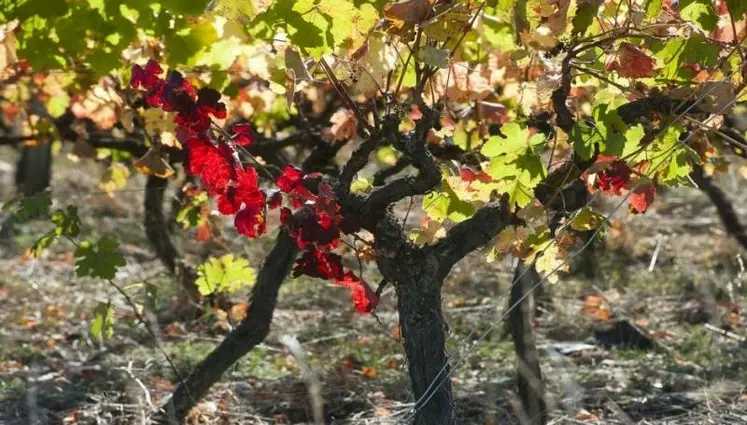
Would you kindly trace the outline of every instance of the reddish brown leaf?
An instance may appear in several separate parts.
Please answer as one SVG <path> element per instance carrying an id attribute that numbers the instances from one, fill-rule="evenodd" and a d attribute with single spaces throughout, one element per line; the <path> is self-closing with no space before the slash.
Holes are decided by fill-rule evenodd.
<path id="1" fill-rule="evenodd" d="M 629 204 L 633 210 L 639 213 L 644 213 L 653 202 L 655 198 L 656 191 L 654 186 L 651 182 L 643 185 L 641 185 L 635 188 L 629 199 Z"/>
<path id="2" fill-rule="evenodd" d="M 612 62 L 607 64 L 606 71 L 617 71 L 622 77 L 631 78 L 643 78 L 652 76 L 655 64 L 655 60 L 637 47 L 629 43 L 622 43 L 618 49 Z"/>

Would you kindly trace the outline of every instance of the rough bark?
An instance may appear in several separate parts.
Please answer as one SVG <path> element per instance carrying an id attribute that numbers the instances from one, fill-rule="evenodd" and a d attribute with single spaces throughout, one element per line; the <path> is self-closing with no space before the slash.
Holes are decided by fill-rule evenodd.
<path id="1" fill-rule="evenodd" d="M 545 425 L 549 419 L 545 399 L 545 393 L 542 381 L 538 354 L 535 342 L 532 324 L 534 307 L 532 302 L 533 296 L 528 294 L 541 279 L 534 266 L 526 266 L 523 261 L 519 259 L 514 278 L 515 284 L 511 287 L 509 301 L 509 308 L 514 306 L 509 315 L 509 326 L 517 358 L 517 386 L 520 402 L 517 414 L 523 425 Z"/>
<path id="2" fill-rule="evenodd" d="M 416 402 L 424 396 L 429 399 L 416 405 L 417 411 L 414 424 L 419 425 L 450 425 L 455 423 L 453 415 L 451 381 L 449 377 L 449 369 L 445 350 L 446 326 L 441 306 L 440 283 L 433 274 L 419 277 L 409 276 L 412 280 L 406 284 L 397 284 L 398 308 L 412 388 Z M 433 387 L 429 390 L 432 383 Z"/>
<path id="3" fill-rule="evenodd" d="M 180 255 L 172 242 L 167 221 L 163 212 L 165 192 L 168 186 L 168 180 L 154 176 L 149 174 L 146 185 L 144 204 L 145 211 L 144 224 L 147 237 L 154 248 L 158 257 L 170 273 L 175 276 L 180 285 L 185 291 L 192 302 L 199 303 L 202 298 L 195 283 L 196 275 L 194 271 L 180 262 Z"/>
<path id="4" fill-rule="evenodd" d="M 446 333 L 446 325 L 442 310 L 441 289 L 444 277 L 440 272 L 434 253 L 413 248 L 408 250 L 397 250 L 397 254 L 390 258 L 379 260 L 379 266 L 386 279 L 395 284 L 398 300 L 399 317 L 413 393 L 416 401 L 421 402 L 416 405 L 417 411 L 414 424 L 419 425 L 450 425 L 454 423 L 451 384 L 445 349 Z M 429 400 L 420 400 L 424 397 Z"/>
<path id="5" fill-rule="evenodd" d="M 224 372 L 239 359 L 264 340 L 269 332 L 281 285 L 288 274 L 298 251 L 295 240 L 289 237 L 285 231 L 281 231 L 274 247 L 265 259 L 249 301 L 250 307 L 244 320 L 202 361 L 185 381 L 179 385 L 165 406 L 167 418 L 170 423 L 182 423 L 187 414 L 201 398 L 205 396 L 211 386 L 220 379 Z"/>

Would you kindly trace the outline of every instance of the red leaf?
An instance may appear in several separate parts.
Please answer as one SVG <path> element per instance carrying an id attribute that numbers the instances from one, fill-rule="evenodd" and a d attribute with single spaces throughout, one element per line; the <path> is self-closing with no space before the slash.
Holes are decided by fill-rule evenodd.
<path id="1" fill-rule="evenodd" d="M 630 179 L 630 169 L 626 163 L 622 161 L 617 160 L 612 162 L 608 168 L 598 173 L 596 183 L 598 188 L 604 193 L 610 195 L 621 195 L 621 191 Z"/>
<path id="2" fill-rule="evenodd" d="M 255 143 L 255 136 L 253 130 L 249 124 L 237 124 L 232 127 L 234 132 L 233 141 L 240 146 L 249 146 Z"/>
<path id="3" fill-rule="evenodd" d="M 367 283 L 358 277 L 352 272 L 348 270 L 341 279 L 336 280 L 336 283 L 347 288 L 351 291 L 351 300 L 353 301 L 355 309 L 360 313 L 369 313 L 376 309 L 379 300 L 374 291 L 369 287 Z"/>
<path id="4" fill-rule="evenodd" d="M 476 180 L 487 183 L 491 182 L 492 178 L 487 174 L 483 172 L 475 172 L 468 168 L 461 168 L 460 171 L 460 178 L 466 182 L 472 182 Z"/>
<path id="5" fill-rule="evenodd" d="M 212 238 L 212 232 L 208 223 L 204 221 L 197 229 L 195 236 L 195 240 L 201 242 L 209 240 Z"/>
<path id="6" fill-rule="evenodd" d="M 282 205 L 282 198 L 283 200 L 282 193 L 279 191 L 275 191 L 269 198 L 268 203 L 268 207 L 272 210 L 276 209 Z"/>
<path id="7" fill-rule="evenodd" d="M 247 206 L 236 214 L 234 222 L 237 232 L 248 237 L 253 238 L 260 236 L 266 232 L 266 222 L 263 208 L 262 210 L 257 210 L 251 206 Z"/>
<path id="8" fill-rule="evenodd" d="M 653 75 L 655 63 L 655 60 L 637 47 L 632 44 L 624 42 L 620 45 L 613 61 L 606 66 L 606 71 L 617 71 L 620 76 L 627 78 L 645 78 Z"/>
<path id="9" fill-rule="evenodd" d="M 652 183 L 646 183 L 635 188 L 629 199 L 629 204 L 633 210 L 639 213 L 644 213 L 653 202 L 656 194 L 655 187 Z"/>
<path id="10" fill-rule="evenodd" d="M 283 169 L 282 174 L 278 177 L 277 177 L 275 182 L 279 189 L 284 192 L 289 193 L 293 191 L 297 186 L 301 184 L 304 175 L 303 171 L 291 165 L 286 165 Z"/>
<path id="11" fill-rule="evenodd" d="M 198 109 L 205 114 L 211 114 L 217 118 L 222 119 L 226 118 L 227 115 L 226 106 L 220 101 L 221 95 L 217 90 L 210 88 L 201 88 L 197 94 L 198 98 L 196 104 Z"/>
<path id="12" fill-rule="evenodd" d="M 297 277 L 303 275 L 329 280 L 335 279 L 335 280 L 343 278 L 343 270 L 340 256 L 336 254 L 326 252 L 314 248 L 305 251 L 301 257 L 297 259 L 296 264 L 293 270 L 293 277 Z"/>

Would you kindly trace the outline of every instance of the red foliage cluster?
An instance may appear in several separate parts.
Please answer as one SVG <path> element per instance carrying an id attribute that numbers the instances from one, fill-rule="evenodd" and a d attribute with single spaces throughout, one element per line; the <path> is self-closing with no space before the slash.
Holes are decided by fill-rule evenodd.
<path id="1" fill-rule="evenodd" d="M 233 133 L 230 137 L 210 133 L 212 118 L 226 119 L 226 107 L 220 100 L 220 93 L 210 88 L 195 89 L 179 72 L 171 71 L 166 78 L 160 78 L 164 71 L 156 61 L 150 60 L 144 68 L 136 64 L 132 70 L 131 87 L 145 89 L 145 101 L 148 106 L 176 113 L 177 135 L 187 150 L 186 169 L 190 175 L 199 177 L 210 196 L 216 199 L 218 210 L 225 215 L 235 215 L 234 224 L 239 233 L 252 238 L 258 237 L 266 232 L 266 217 L 267 205 L 272 209 L 281 207 L 283 203 L 283 195 L 287 196 L 295 213 L 288 207 L 281 208 L 281 222 L 286 225 L 300 248 L 304 251 L 294 267 L 294 276 L 305 275 L 334 281 L 350 290 L 356 310 L 365 313 L 373 311 L 378 303 L 378 298 L 368 285 L 351 271 L 344 271 L 341 257 L 331 251 L 340 245 L 341 234 L 356 232 L 360 226 L 353 220 L 343 217 L 334 192 L 329 184 L 320 181 L 316 195 L 308 187 L 318 175 L 306 175 L 298 168 L 287 165 L 275 183 L 280 190 L 268 198 L 266 192 L 259 187 L 258 174 L 255 169 L 241 165 L 235 146 L 250 146 L 255 141 L 252 127 L 243 123 L 232 127 Z"/>
<path id="2" fill-rule="evenodd" d="M 322 182 L 318 184 L 318 194 L 314 194 L 304 184 L 315 179 L 316 175 L 305 175 L 302 170 L 289 165 L 284 168 L 282 174 L 275 179 L 277 187 L 290 198 L 292 207 L 298 210 L 294 215 L 288 206 L 281 209 L 281 220 L 288 228 L 291 234 L 296 240 L 298 247 L 305 251 L 296 263 L 293 272 L 294 276 L 305 275 L 334 281 L 350 290 L 356 310 L 367 313 L 373 311 L 379 302 L 377 296 L 367 283 L 350 271 L 344 272 L 340 256 L 331 251 L 339 246 L 342 233 L 353 233 L 359 230 L 359 224 L 354 220 L 343 216 L 334 191 L 328 183 Z"/>
<path id="3" fill-rule="evenodd" d="M 623 188 L 630 180 L 631 170 L 625 162 L 619 160 L 615 160 L 604 170 L 597 174 L 596 187 L 606 194 L 616 195 L 620 195 Z"/>
<path id="4" fill-rule="evenodd" d="M 632 169 L 623 161 L 614 156 L 599 155 L 595 163 L 591 168 L 592 170 L 601 168 L 601 170 L 596 172 L 596 177 L 593 186 L 588 187 L 589 191 L 593 193 L 597 190 L 607 195 L 614 195 L 618 196 L 625 195 L 632 189 L 633 193 L 630 194 L 629 203 L 631 210 L 638 213 L 644 213 L 654 201 L 656 192 L 653 183 L 639 179 L 631 181 Z M 583 179 L 590 173 L 587 170 L 582 177 Z"/>
<path id="5" fill-rule="evenodd" d="M 148 106 L 160 108 L 166 112 L 176 112 L 177 135 L 187 149 L 187 160 L 186 169 L 192 175 L 199 177 L 209 194 L 217 200 L 219 211 L 225 215 L 235 215 L 235 225 L 238 232 L 249 237 L 258 237 L 266 232 L 265 208 L 266 195 L 258 186 L 258 178 L 256 170 L 250 167 L 245 169 L 239 161 L 231 141 L 219 137 L 217 146 L 213 142 L 209 132 L 212 121 L 211 117 L 226 118 L 226 107 L 220 100 L 220 93 L 210 88 L 203 88 L 196 92 L 192 86 L 179 72 L 171 71 L 166 79 L 159 78 L 164 71 L 156 61 L 150 60 L 144 68 L 137 65 L 133 67 L 130 85 L 134 88 L 143 87 L 146 91 L 145 100 Z M 237 143 L 245 145 L 252 143 L 245 128 L 241 128 L 237 133 Z"/>

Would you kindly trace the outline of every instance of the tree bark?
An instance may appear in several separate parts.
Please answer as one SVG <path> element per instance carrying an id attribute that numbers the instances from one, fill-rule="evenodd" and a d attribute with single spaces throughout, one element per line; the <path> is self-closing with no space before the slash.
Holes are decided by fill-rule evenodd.
<path id="1" fill-rule="evenodd" d="M 517 415 L 523 425 L 546 425 L 548 418 L 544 388 L 532 324 L 534 308 L 531 295 L 526 296 L 541 279 L 534 266 L 526 266 L 523 261 L 519 259 L 514 278 L 515 284 L 511 287 L 509 301 L 509 308 L 513 307 L 509 316 L 509 326 L 515 348 L 517 359 L 517 387 L 521 405 L 517 411 Z"/>
<path id="2" fill-rule="evenodd" d="M 267 256 L 261 268 L 249 301 L 250 306 L 247 315 L 237 327 L 199 364 L 191 375 L 177 387 L 172 396 L 165 406 L 167 416 L 170 423 L 181 423 L 189 412 L 201 398 L 205 396 L 211 386 L 218 381 L 226 370 L 248 352 L 265 339 L 269 332 L 281 285 L 288 274 L 298 251 L 297 245 L 294 239 L 289 237 L 283 229 L 277 239 L 275 246 Z"/>
<path id="3" fill-rule="evenodd" d="M 394 284 L 398 299 L 399 319 L 413 392 L 416 402 L 415 425 L 454 425 L 451 383 L 445 348 L 447 326 L 443 316 L 441 294 L 441 288 L 448 271 L 441 267 L 435 251 L 427 247 L 422 249 L 410 244 L 403 233 L 381 231 L 377 249 L 381 252 L 390 252 L 392 255 L 382 255 L 377 259 L 379 268 L 385 279 Z"/>

